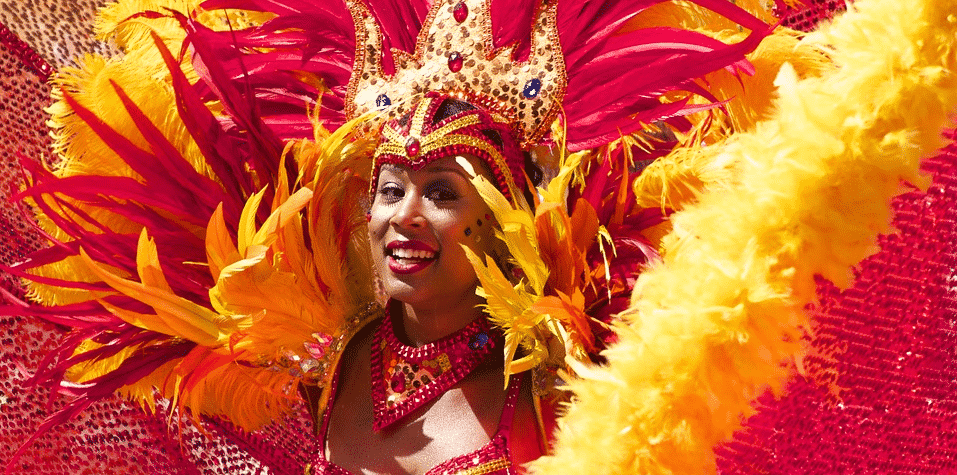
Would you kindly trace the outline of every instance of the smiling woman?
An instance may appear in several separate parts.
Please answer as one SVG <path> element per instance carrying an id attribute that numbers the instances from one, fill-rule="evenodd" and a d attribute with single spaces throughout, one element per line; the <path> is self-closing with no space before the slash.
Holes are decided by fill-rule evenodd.
<path id="1" fill-rule="evenodd" d="M 514 469 L 544 453 L 545 441 L 540 439 L 528 379 L 515 377 L 506 387 L 501 352 L 492 351 L 503 346 L 501 330 L 493 330 L 480 306 L 486 301 L 476 293 L 479 281 L 464 249 L 478 255 L 497 255 L 501 243 L 495 236 L 491 210 L 471 181 L 477 176 L 496 183 L 492 170 L 509 170 L 503 156 L 516 153 L 518 148 L 506 149 L 498 125 L 489 114 L 466 103 L 438 94 L 431 94 L 402 119 L 386 127 L 407 143 L 422 142 L 424 149 L 411 154 L 407 146 L 392 153 L 386 140 L 376 155 L 373 195 L 368 224 L 373 258 L 387 301 L 385 316 L 375 330 L 360 331 L 347 348 L 333 385 L 335 392 L 318 436 L 329 450 L 317 453 L 312 473 L 455 473 L 463 469 L 482 474 Z M 421 125 L 402 126 L 421 110 L 425 112 Z M 504 185 L 500 191 L 507 194 L 515 186 Z M 484 138 L 495 131 L 496 142 Z"/>

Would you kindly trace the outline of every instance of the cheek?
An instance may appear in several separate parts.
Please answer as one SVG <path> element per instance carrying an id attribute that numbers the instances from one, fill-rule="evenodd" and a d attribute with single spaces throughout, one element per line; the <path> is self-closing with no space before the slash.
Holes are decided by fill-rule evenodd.
<path id="1" fill-rule="evenodd" d="M 482 212 L 474 215 L 467 221 L 468 226 L 461 226 L 460 231 L 462 238 L 462 243 L 466 245 L 479 256 L 489 253 L 494 241 L 494 227 L 491 221 Z"/>
<path id="2" fill-rule="evenodd" d="M 370 238 L 374 239 L 382 236 L 387 228 L 390 219 L 390 215 L 386 207 L 379 205 L 373 204 L 366 215 L 368 231 L 369 231 Z"/>

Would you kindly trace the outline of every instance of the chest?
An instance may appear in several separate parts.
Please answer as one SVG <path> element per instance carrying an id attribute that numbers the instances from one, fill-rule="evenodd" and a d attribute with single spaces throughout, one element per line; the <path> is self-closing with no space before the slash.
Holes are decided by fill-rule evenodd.
<path id="1" fill-rule="evenodd" d="M 326 416 L 325 442 L 326 460 L 354 474 L 421 474 L 466 454 L 472 454 L 491 447 L 499 429 L 506 394 L 501 367 L 480 367 L 458 384 L 386 429 L 379 432 L 373 431 L 373 412 L 369 345 L 360 343 L 354 351 L 346 350 L 329 412 Z"/>

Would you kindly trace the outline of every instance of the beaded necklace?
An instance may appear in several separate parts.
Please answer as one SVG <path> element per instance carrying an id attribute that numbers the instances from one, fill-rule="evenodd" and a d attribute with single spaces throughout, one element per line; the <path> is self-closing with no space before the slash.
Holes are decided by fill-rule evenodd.
<path id="1" fill-rule="evenodd" d="M 499 345 L 497 335 L 492 333 L 492 326 L 484 316 L 477 318 L 465 327 L 446 337 L 419 347 L 407 346 L 396 337 L 391 313 L 387 304 L 384 318 L 375 332 L 372 343 L 371 366 L 372 376 L 371 380 L 374 418 L 373 428 L 378 433 L 425 404 L 437 398 L 463 379 L 488 358 L 494 349 Z"/>

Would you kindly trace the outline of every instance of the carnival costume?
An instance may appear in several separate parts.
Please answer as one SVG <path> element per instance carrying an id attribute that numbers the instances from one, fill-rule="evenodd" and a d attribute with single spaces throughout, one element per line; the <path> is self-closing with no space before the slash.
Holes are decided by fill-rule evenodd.
<path id="1" fill-rule="evenodd" d="M 489 165 L 494 184 L 476 176 L 473 183 L 488 203 L 506 253 L 505 261 L 469 254 L 494 328 L 467 329 L 461 341 L 470 351 L 504 351 L 506 376 L 531 372 L 537 407 L 558 401 L 557 384 L 568 384 L 575 397 L 557 431 L 555 452 L 532 464 L 537 473 L 661 473 L 713 471 L 712 446 L 732 433 L 765 386 L 778 387 L 800 364 L 800 340 L 816 274 L 841 284 L 887 224 L 887 202 L 903 178 L 917 184 L 916 163 L 935 144 L 946 113 L 956 105 L 952 24 L 946 2 L 906 10 L 886 1 L 871 1 L 809 46 L 727 2 L 696 0 L 695 5 L 648 2 L 494 2 L 472 1 L 340 4 L 209 0 L 200 11 L 144 10 L 115 25 L 128 57 L 115 63 L 95 57 L 58 80 L 63 95 L 53 112 L 62 164 L 56 171 L 33 165 L 23 193 L 53 245 L 10 270 L 27 279 L 35 304 L 8 298 L 11 307 L 74 328 L 34 379 L 42 385 L 67 388 L 76 398 L 41 430 L 75 415 L 94 400 L 117 391 L 151 407 L 158 393 L 194 416 L 221 416 L 250 431 L 280 416 L 299 400 L 301 386 L 320 388 L 315 420 L 323 421 L 342 350 L 354 334 L 380 315 L 363 216 L 370 186 L 383 162 L 420 167 L 439 157 L 469 152 Z M 421 361 L 405 358 L 414 376 L 377 366 L 383 428 L 430 400 L 406 386 L 447 389 L 461 363 L 454 350 L 440 350 Z M 762 83 L 746 79 L 760 62 L 796 97 L 755 129 L 755 119 L 768 112 L 769 97 L 734 101 L 738 80 L 748 94 Z M 874 28 L 889 11 L 899 22 L 889 26 L 911 54 L 862 57 L 853 20 Z M 739 28 L 723 42 L 690 27 L 730 22 Z M 886 96 L 834 99 L 832 91 L 858 91 L 875 81 Z M 432 121 L 444 101 L 455 99 L 476 106 Z M 536 189 L 526 174 L 526 160 L 544 169 L 545 182 Z M 912 124 L 906 111 L 915 104 L 937 115 Z M 784 56 L 765 65 L 761 50 L 743 59 L 761 44 Z M 874 204 L 863 212 L 846 207 L 861 202 Z M 728 223 L 728 211 L 751 219 Z M 801 106 L 833 104 L 825 113 Z M 492 464 L 481 474 L 510 468 Z"/>

